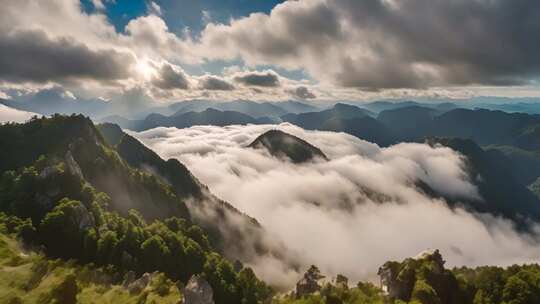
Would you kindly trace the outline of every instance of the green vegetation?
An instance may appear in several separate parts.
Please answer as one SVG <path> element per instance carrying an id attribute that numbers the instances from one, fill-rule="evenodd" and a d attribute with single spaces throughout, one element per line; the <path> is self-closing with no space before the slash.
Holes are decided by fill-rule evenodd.
<path id="1" fill-rule="evenodd" d="M 125 215 L 131 209 L 137 209 L 147 220 L 175 216 L 189 219 L 189 213 L 185 204 L 172 187 L 156 176 L 132 167 L 112 148 L 106 144 L 101 135 L 89 119 L 79 116 L 64 116 L 56 115 L 49 119 L 34 119 L 25 124 L 9 124 L 0 126 L 0 146 L 4 147 L 0 150 L 0 172 L 3 183 L 0 187 L 2 193 L 11 193 L 1 203 L 17 204 L 24 197 L 26 203 L 31 202 L 38 197 L 43 199 L 42 208 L 49 209 L 57 198 L 56 191 L 66 191 L 64 184 L 50 179 L 56 178 L 58 169 L 69 174 L 65 179 L 74 179 L 71 184 L 77 183 L 77 178 L 87 182 L 100 192 L 107 193 L 111 198 L 111 208 Z M 34 182 L 43 185 L 44 181 L 50 181 L 45 188 L 36 188 Z M 65 197 L 81 200 L 77 197 L 72 197 L 73 192 Z M 33 196 L 25 195 L 26 190 L 32 192 Z"/>
<path id="2" fill-rule="evenodd" d="M 151 174 L 155 171 L 167 184 L 171 185 L 173 190 L 177 196 L 183 198 L 191 196 L 199 197 L 201 193 L 200 185 L 185 166 L 175 159 L 163 160 L 153 151 L 147 148 L 136 139 L 124 133 L 118 126 L 110 124 L 102 124 L 97 126 L 98 130 L 102 133 L 106 142 L 115 149 L 118 153 L 129 165 L 133 167 Z"/>
<path id="3" fill-rule="evenodd" d="M 488 303 L 521 304 L 540 303 L 540 265 L 534 264 L 520 266 L 514 265 L 507 268 L 493 267 L 480 267 L 475 269 L 461 268 L 452 270 L 458 279 L 466 297 L 467 303 L 479 304 Z"/>
<path id="4" fill-rule="evenodd" d="M 194 274 L 203 274 L 213 288 L 216 303 L 239 303 L 243 300 L 247 303 L 254 303 L 271 295 L 271 291 L 265 284 L 258 280 L 249 268 L 243 268 L 238 272 L 234 270 L 232 265 L 213 250 L 203 230 L 183 219 L 171 218 L 161 221 L 157 220 L 150 224 L 146 224 L 141 215 L 132 209 L 126 218 L 105 209 L 107 198 L 103 193 L 93 196 L 94 200 L 91 206 L 85 206 L 82 202 L 66 199 L 62 199 L 51 212 L 47 213 L 38 226 L 33 226 L 29 220 L 24 221 L 16 217 L 1 215 L 7 232 L 16 233 L 28 245 L 34 247 L 41 246 L 48 257 L 66 260 L 73 259 L 82 264 L 90 263 L 98 267 L 113 267 L 115 273 L 125 274 L 132 270 L 139 276 L 146 272 L 160 271 L 166 274 L 167 278 L 185 283 Z"/>
<path id="5" fill-rule="evenodd" d="M 425 254 L 418 258 L 409 258 L 400 263 L 396 262 L 388 262 L 379 269 L 382 280 L 388 291 L 389 300 L 398 303 L 445 304 L 527 304 L 540 303 L 540 265 L 525 265 L 521 266 L 515 265 L 507 268 L 493 267 L 480 267 L 472 269 L 464 267 L 451 270 L 443 269 L 444 262 L 437 250 L 431 254 Z"/>
<path id="6" fill-rule="evenodd" d="M 134 303 L 177 303 L 181 295 L 179 285 L 169 280 L 163 280 L 164 275 L 156 273 L 149 284 L 145 285 L 142 290 L 130 290 L 123 285 L 124 279 L 110 267 L 99 267 L 93 264 L 80 265 L 72 261 L 48 259 L 42 255 L 24 249 L 13 237 L 8 237 L 6 223 L 7 217 L 2 214 L 0 228 L 0 303 L 60 303 L 64 304 L 77 303 Z"/>
<path id="7" fill-rule="evenodd" d="M 389 261 L 380 268 L 379 273 L 384 291 L 370 283 L 359 282 L 356 286 L 349 288 L 345 277 L 339 276 L 331 283 L 322 283 L 315 292 L 298 294 L 301 286 L 297 285 L 296 293 L 274 298 L 273 304 L 362 304 L 383 303 L 402 304 L 406 303 L 417 304 L 531 304 L 540 303 L 540 265 L 533 265 L 513 266 L 506 268 L 495 267 L 457 268 L 450 270 L 444 268 L 444 262 L 438 251 L 424 253 L 420 257 L 406 259 L 401 262 Z M 311 289 L 318 285 L 310 285 Z"/>
<path id="8" fill-rule="evenodd" d="M 345 277 L 339 275 L 333 283 L 318 283 L 318 268 L 312 267 L 313 276 L 306 276 L 299 284 L 303 291 L 278 296 L 247 267 L 238 262 L 232 263 L 222 256 L 223 251 L 216 244 L 217 228 L 203 229 L 191 216 L 185 200 L 204 194 L 203 188 L 182 164 L 176 161 L 164 161 L 137 141 L 109 124 L 95 128 L 90 120 L 81 116 L 55 116 L 51 118 L 33 119 L 25 124 L 9 124 L 0 126 L 0 257 L 0 303 L 178 303 L 184 286 L 193 275 L 199 275 L 210 284 L 216 304 L 250 304 L 263 303 L 284 304 L 405 303 L 440 304 L 540 304 L 540 265 L 512 266 L 506 269 L 495 267 L 444 269 L 442 257 L 436 252 L 400 262 L 389 262 L 381 267 L 380 274 L 387 294 L 373 284 L 361 282 L 352 288 Z M 509 184 L 503 169 L 492 171 L 494 159 L 484 155 L 482 150 L 469 141 L 450 140 L 441 142 L 469 156 L 472 171 L 485 177 L 479 191 L 489 190 L 503 182 Z M 220 211 L 233 208 L 222 202 L 222 206 Z M 226 243 L 230 247 L 238 244 Z"/>
<path id="9" fill-rule="evenodd" d="M 365 304 L 381 304 L 385 303 L 385 298 L 379 288 L 370 283 L 359 282 L 356 287 L 350 288 L 341 284 L 336 284 L 326 283 L 321 289 L 321 291 L 314 294 L 298 298 L 293 295 L 284 296 L 280 298 L 276 297 L 272 303 L 275 304 Z"/>
<path id="10" fill-rule="evenodd" d="M 216 303 L 257 303 L 271 296 L 272 290 L 258 279 L 249 268 L 239 267 L 235 268 L 214 249 L 206 232 L 193 222 L 181 194 L 182 182 L 177 175 L 175 188 L 161 178 L 133 167 L 119 155 L 116 150 L 105 142 L 101 135 L 89 120 L 80 116 L 55 116 L 49 119 L 34 119 L 24 125 L 10 124 L 0 127 L 0 133 L 7 137 L 0 139 L 10 152 L 8 160 L 0 160 L 1 175 L 0 182 L 0 211 L 3 225 L 7 233 L 14 233 L 30 248 L 40 249 L 49 259 L 74 260 L 79 268 L 84 267 L 108 269 L 118 277 L 133 273 L 137 276 L 158 271 L 166 276 L 162 281 L 172 280 L 185 284 L 193 274 L 202 274 L 211 285 Z M 51 287 L 44 303 L 55 302 L 68 303 L 75 297 L 84 297 L 85 293 L 78 288 L 79 276 L 67 274 L 61 278 L 57 290 Z M 27 154 L 22 153 L 19 160 L 15 151 L 26 149 L 28 144 L 39 153 Z M 155 155 L 138 153 L 144 157 L 164 162 Z M 26 137 L 36 139 L 36 143 L 27 143 Z M 193 179 L 188 188 L 198 185 Z M 44 140 L 41 136 L 52 137 L 50 141 Z M 165 290 L 161 287 L 160 294 L 166 294 Z M 189 174 L 184 179 L 193 178 Z"/>

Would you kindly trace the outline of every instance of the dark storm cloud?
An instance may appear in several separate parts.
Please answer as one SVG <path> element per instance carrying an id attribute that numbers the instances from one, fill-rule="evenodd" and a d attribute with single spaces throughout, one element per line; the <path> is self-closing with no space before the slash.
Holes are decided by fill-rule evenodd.
<path id="1" fill-rule="evenodd" d="M 272 71 L 268 71 L 262 72 L 255 71 L 251 72 L 246 72 L 240 73 L 234 76 L 234 81 L 242 84 L 247 86 L 268 87 L 277 87 L 281 86 L 278 74 Z"/>
<path id="2" fill-rule="evenodd" d="M 534 0 L 507 1 L 507 0 L 339 0 L 330 1 L 315 0 L 311 1 L 290 1 L 278 6 L 268 15 L 255 15 L 235 20 L 229 26 L 208 26 L 202 36 L 202 43 L 210 46 L 217 44 L 227 47 L 228 52 L 222 52 L 233 58 L 238 55 L 251 64 L 274 64 L 291 68 L 302 68 L 318 80 L 326 80 L 344 87 L 354 87 L 372 90 L 392 88 L 420 88 L 476 84 L 483 85 L 515 85 L 526 84 L 540 75 L 540 39 L 536 39 L 540 31 L 540 1 Z"/>
<path id="3" fill-rule="evenodd" d="M 14 31 L 0 33 L 0 79 L 8 81 L 22 82 L 26 81 L 39 82 L 56 81 L 70 79 L 77 79 L 114 80 L 127 78 L 129 74 L 129 69 L 135 59 L 130 55 L 113 50 L 92 50 L 85 45 L 68 38 L 50 39 L 43 31 Z"/>
<path id="4" fill-rule="evenodd" d="M 181 89 L 185 90 L 189 88 L 189 81 L 188 77 L 182 70 L 175 68 L 169 64 L 164 64 L 158 71 L 158 76 L 153 79 L 152 83 L 156 86 L 162 89 L 166 90 L 177 89 Z"/>
<path id="5" fill-rule="evenodd" d="M 310 91 L 307 87 L 301 86 L 299 87 L 298 87 L 289 91 L 290 94 L 295 97 L 301 99 L 312 99 L 316 98 L 316 95 Z"/>
<path id="6" fill-rule="evenodd" d="M 210 75 L 205 75 L 207 76 L 202 76 L 199 80 L 199 84 L 201 89 L 209 90 L 213 90 L 230 91 L 235 89 L 234 85 L 233 85 L 227 81 L 219 77 Z"/>

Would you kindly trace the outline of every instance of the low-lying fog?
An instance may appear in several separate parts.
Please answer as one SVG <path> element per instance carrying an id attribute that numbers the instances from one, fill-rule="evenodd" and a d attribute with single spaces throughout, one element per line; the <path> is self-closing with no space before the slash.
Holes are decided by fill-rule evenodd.
<path id="1" fill-rule="evenodd" d="M 479 198 L 477 190 L 464 171 L 462 157 L 449 148 L 407 143 L 384 148 L 342 133 L 307 131 L 289 124 L 278 125 L 236 126 L 223 127 L 199 126 L 185 129 L 159 128 L 139 133 L 131 133 L 166 159 L 176 158 L 183 162 L 213 193 L 259 221 L 274 238 L 284 243 L 296 257 L 300 256 L 305 269 L 312 264 L 318 265 L 327 275 L 344 274 L 353 280 L 374 279 L 379 266 L 389 260 L 401 260 L 429 248 L 439 248 L 450 266 L 507 265 L 515 263 L 538 262 L 540 255 L 540 238 L 535 235 L 522 235 L 515 231 L 510 222 L 486 215 L 474 215 L 461 209 L 451 211 L 443 201 L 430 198 L 416 188 L 414 183 L 421 180 L 439 193 L 456 198 Z M 329 157 L 329 162 L 323 160 L 296 165 L 273 157 L 264 151 L 245 147 L 259 135 L 273 128 L 295 135 L 318 147 Z M 293 286 L 300 274 L 276 260 L 262 257 L 251 266 L 264 279 L 278 286 Z"/>

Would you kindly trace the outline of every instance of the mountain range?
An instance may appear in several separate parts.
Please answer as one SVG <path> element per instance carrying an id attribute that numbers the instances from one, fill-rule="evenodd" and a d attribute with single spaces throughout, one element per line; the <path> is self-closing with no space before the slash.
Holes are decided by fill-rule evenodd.
<path id="1" fill-rule="evenodd" d="M 283 122 L 289 122 L 305 129 L 344 132 L 365 140 L 384 146 L 405 141 L 417 141 L 422 142 L 428 137 L 440 137 L 470 139 L 483 148 L 493 152 L 498 151 L 512 166 L 515 178 L 524 186 L 530 186 L 540 178 L 540 115 L 519 113 L 510 113 L 496 110 L 455 108 L 457 104 L 443 103 L 435 105 L 417 102 L 398 102 L 380 101 L 362 105 L 366 108 L 339 103 L 328 109 L 302 112 L 313 108 L 308 105 L 295 102 L 283 103 L 281 110 L 276 110 L 275 105 L 242 101 L 219 103 L 222 107 L 255 113 L 280 114 L 286 112 L 285 105 L 303 113 L 288 113 L 278 117 L 267 116 L 256 118 L 242 112 L 210 108 L 197 112 L 191 110 L 206 108 L 211 103 L 200 101 L 190 101 L 169 105 L 166 112 L 173 114 L 166 115 L 157 113 L 151 114 L 140 120 L 133 120 L 118 116 L 109 116 L 99 121 L 115 123 L 123 128 L 138 131 L 145 130 L 161 126 L 182 128 L 198 125 L 215 125 L 219 126 L 255 124 L 273 124 Z"/>
<path id="2" fill-rule="evenodd" d="M 0 99 L 0 104 L 13 108 L 45 115 L 50 115 L 55 113 L 64 114 L 81 114 L 104 121 L 106 117 L 122 116 L 125 120 L 140 120 L 151 114 L 159 114 L 167 116 L 184 114 L 190 112 L 201 112 L 211 108 L 222 111 L 232 111 L 242 113 L 256 118 L 263 117 L 277 118 L 288 113 L 301 113 L 321 110 L 317 106 L 297 101 L 267 102 L 258 102 L 246 100 L 222 101 L 198 100 L 190 100 L 161 105 L 157 103 L 143 108 L 131 109 L 129 104 L 124 105 L 118 102 L 110 102 L 99 99 L 87 99 L 73 98 L 54 89 L 50 89 L 30 96 L 7 99 Z"/>
<path id="3" fill-rule="evenodd" d="M 277 259 L 281 258 L 278 248 L 266 247 L 264 227 L 214 195 L 178 160 L 165 160 L 116 125 L 108 123 L 96 125 L 88 118 L 78 115 L 68 116 L 54 115 L 49 118 L 34 118 L 23 124 L 8 123 L 0 126 L 0 234 L 0 267 L 8 267 L 25 277 L 30 276 L 27 267 L 34 269 L 35 277 L 19 288 L 0 283 L 0 299 L 15 299 L 23 297 L 41 297 L 39 301 L 68 303 L 81 298 L 80 289 L 88 293 L 88 284 L 99 285 L 104 292 L 113 286 L 124 285 L 116 293 L 142 294 L 144 289 L 147 297 L 177 297 L 190 291 L 187 286 L 198 283 L 194 290 L 204 290 L 215 303 L 257 303 L 267 301 L 275 295 L 273 290 L 257 278 L 248 266 L 250 259 L 265 254 Z M 465 158 L 466 170 L 483 199 L 466 201 L 444 197 L 451 207 L 459 206 L 471 211 L 486 213 L 510 219 L 524 231 L 528 231 L 530 222 L 540 220 L 540 201 L 521 181 L 507 156 L 494 146 L 484 149 L 471 139 L 428 137 L 426 142 L 431 145 L 443 145 L 460 152 Z M 379 301 L 395 298 L 405 300 L 418 298 L 415 284 L 427 284 L 439 292 L 437 303 L 473 303 L 474 294 L 484 294 L 477 280 L 453 284 L 465 270 L 471 276 L 484 275 L 485 269 L 444 270 L 442 258 L 435 252 L 417 258 L 383 264 L 379 272 L 390 294 L 383 294 L 377 287 L 361 281 L 346 297 Z M 272 155 L 299 165 L 307 161 L 328 159 L 322 151 L 307 141 L 281 131 L 271 130 L 254 139 L 248 148 L 265 150 Z M 371 112 L 353 106 L 339 104 L 331 109 L 305 114 L 288 114 L 286 118 L 313 128 L 338 129 L 359 122 L 384 123 L 372 117 Z M 329 293 L 319 285 L 320 273 L 313 265 L 298 283 L 294 294 L 273 298 L 280 303 L 294 303 L 295 297 L 323 297 L 327 303 L 346 296 Z M 520 115 L 488 111 L 454 110 L 441 114 L 415 106 L 388 111 L 413 112 L 419 120 L 434 123 L 446 115 L 454 117 L 465 111 L 466 115 L 492 116 L 506 121 L 522 120 Z M 57 275 L 58 283 L 46 293 L 35 295 L 45 280 L 51 280 L 49 259 L 61 259 L 53 266 L 71 275 Z M 21 250 L 12 237 L 17 237 L 29 248 L 42 248 L 42 254 L 35 260 L 22 255 L 17 261 L 12 256 Z M 344 292 L 347 279 L 339 275 L 327 288 Z M 434 199 L 442 196 L 425 184 L 417 183 L 417 187 Z M 179 116 L 218 112 L 230 117 L 230 113 L 209 109 L 200 113 L 188 112 Z M 397 276 L 393 270 L 407 269 L 407 275 Z M 518 124 L 516 131 L 529 128 L 527 124 Z M 84 269 L 63 260 L 76 260 Z M 531 124 L 537 123 L 534 116 L 524 120 Z M 485 136 L 485 142 L 495 141 L 495 137 Z M 522 270 L 513 268 L 508 277 Z M 179 281 L 178 288 L 173 288 L 172 280 Z M 15 282 L 14 278 L 4 278 L 3 282 Z M 432 279 L 425 281 L 426 270 Z M 480 136 L 488 130 L 482 130 L 474 136 Z M 508 122 L 505 127 L 516 125 Z"/>

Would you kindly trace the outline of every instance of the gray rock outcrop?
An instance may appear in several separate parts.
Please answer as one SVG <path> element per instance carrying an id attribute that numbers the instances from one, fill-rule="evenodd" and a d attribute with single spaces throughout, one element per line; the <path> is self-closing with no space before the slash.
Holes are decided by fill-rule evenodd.
<path id="1" fill-rule="evenodd" d="M 193 275 L 188 282 L 182 292 L 183 296 L 181 304 L 214 304 L 213 295 L 213 291 L 209 283 L 205 279 L 198 275 Z"/>
<path id="2" fill-rule="evenodd" d="M 144 273 L 139 279 L 135 280 L 130 283 L 126 284 L 127 286 L 127 290 L 132 294 L 137 294 L 141 292 L 145 289 L 152 280 L 157 273 L 153 273 Z M 131 280 L 133 278 L 126 278 Z"/>

